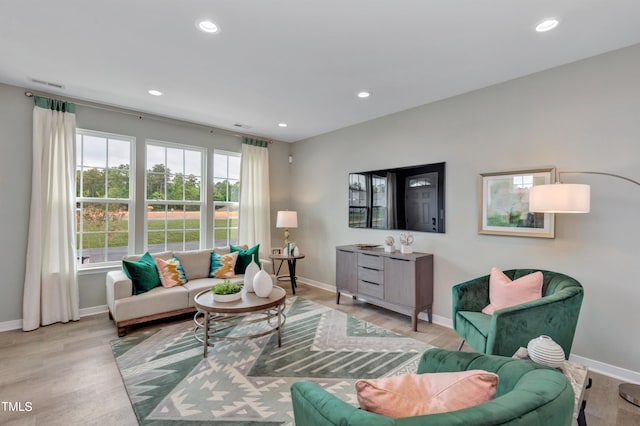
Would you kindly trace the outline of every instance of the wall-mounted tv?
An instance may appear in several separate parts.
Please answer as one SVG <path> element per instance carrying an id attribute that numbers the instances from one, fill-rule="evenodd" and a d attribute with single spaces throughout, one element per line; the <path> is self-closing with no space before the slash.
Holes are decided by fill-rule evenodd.
<path id="1" fill-rule="evenodd" d="M 445 233 L 445 162 L 354 173 L 349 173 L 349 226 L 355 228 L 394 229 L 400 230 Z"/>

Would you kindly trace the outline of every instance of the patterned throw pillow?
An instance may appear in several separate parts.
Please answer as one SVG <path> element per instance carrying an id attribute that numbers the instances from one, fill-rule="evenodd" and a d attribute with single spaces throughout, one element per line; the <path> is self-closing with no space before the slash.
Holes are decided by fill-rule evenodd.
<path id="1" fill-rule="evenodd" d="M 259 250 L 259 244 L 258 244 L 244 251 L 241 247 L 237 247 L 233 245 L 230 245 L 230 252 L 238 252 L 238 258 L 235 267 L 235 274 L 244 274 L 246 269 L 249 264 L 253 261 L 258 265 L 260 265 Z"/>
<path id="2" fill-rule="evenodd" d="M 234 252 L 222 255 L 212 251 L 211 256 L 211 265 L 210 269 L 209 278 L 230 278 L 235 277 L 235 267 L 238 256 L 238 252 Z"/>
<path id="3" fill-rule="evenodd" d="M 138 261 L 123 260 L 123 269 L 126 275 L 132 280 L 133 286 L 133 294 L 136 295 L 144 293 L 156 287 L 161 285 L 160 280 L 154 259 L 147 251 Z"/>
<path id="4" fill-rule="evenodd" d="M 179 259 L 175 256 L 173 259 L 165 260 L 158 258 L 154 259 L 158 270 L 161 283 L 163 287 L 168 288 L 183 285 L 188 281 L 185 275 L 184 270 Z"/>

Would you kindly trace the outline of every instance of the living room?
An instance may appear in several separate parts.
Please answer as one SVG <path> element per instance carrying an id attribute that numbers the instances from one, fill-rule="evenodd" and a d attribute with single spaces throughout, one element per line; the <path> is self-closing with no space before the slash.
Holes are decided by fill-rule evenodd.
<path id="1" fill-rule="evenodd" d="M 640 191 L 629 183 L 603 176 L 564 175 L 563 182 L 591 184 L 591 212 L 583 215 L 555 215 L 555 238 L 510 237 L 478 234 L 479 174 L 555 167 L 557 172 L 582 170 L 612 173 L 639 180 L 640 130 L 637 111 L 640 104 L 640 45 L 636 42 L 599 54 L 466 90 L 431 102 L 418 103 L 372 119 L 349 122 L 330 131 L 291 141 L 275 135 L 269 147 L 271 218 L 271 246 L 283 245 L 282 229 L 275 228 L 276 211 L 290 209 L 298 212 L 298 227 L 291 230 L 291 238 L 307 256 L 297 264 L 301 283 L 330 290 L 335 289 L 335 246 L 358 243 L 383 244 L 387 234 L 398 240 L 400 231 L 355 229 L 348 226 L 348 173 L 446 161 L 446 233 L 414 233 L 413 251 L 434 254 L 434 324 L 451 328 L 451 286 L 485 274 L 494 266 L 504 269 L 530 267 L 562 272 L 579 280 L 585 293 L 570 359 L 600 374 L 640 384 L 640 347 L 635 326 L 640 289 L 634 282 L 634 265 L 640 251 L 636 243 L 635 213 L 640 207 Z M 2 255 L 12 267 L 6 272 L 0 304 L 0 331 L 21 329 L 23 289 L 31 193 L 32 100 L 23 94 L 27 89 L 45 96 L 76 101 L 78 128 L 136 137 L 136 159 L 144 168 L 145 140 L 168 141 L 227 152 L 240 152 L 241 140 L 231 129 L 197 123 L 97 101 L 88 93 L 84 96 L 67 96 L 64 91 L 37 89 L 25 79 L 24 85 L 7 80 L 0 83 L 0 123 L 5 154 L 1 159 L 3 199 L 11 200 L 12 208 L 2 210 L 2 235 L 8 243 Z M 84 270 L 78 276 L 82 321 L 102 321 L 111 327 L 106 315 L 105 270 Z M 132 252 L 142 253 L 145 246 L 144 229 L 137 227 Z M 45 326 L 41 352 L 65 331 L 64 326 L 49 335 Z M 19 355 L 2 346 L 0 358 Z M 9 390 L 3 383 L 2 399 L 12 400 Z M 467 69 L 450 70 L 464 80 Z M 385 92 L 372 90 L 371 101 Z M 639 414 L 638 408 L 628 404 L 632 414 Z M 612 398 L 617 397 L 617 388 L 608 390 Z M 260 136 L 240 127 L 242 134 Z M 627 5 L 630 11 L 637 11 L 636 5 Z"/>

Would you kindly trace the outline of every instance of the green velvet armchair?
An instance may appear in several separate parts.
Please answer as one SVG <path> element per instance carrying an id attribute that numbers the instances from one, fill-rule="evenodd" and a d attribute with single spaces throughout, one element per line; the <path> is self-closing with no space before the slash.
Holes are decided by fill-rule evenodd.
<path id="1" fill-rule="evenodd" d="M 566 359 L 570 354 L 583 297 L 583 289 L 580 283 L 572 277 L 556 272 L 541 270 L 543 277 L 542 298 L 537 300 L 498 310 L 492 315 L 486 315 L 480 311 L 489 304 L 489 274 L 457 285 L 452 288 L 453 320 L 454 329 L 463 339 L 460 348 L 465 341 L 477 352 L 496 355 L 511 356 L 521 347 L 526 347 L 529 341 L 541 335 L 548 335 L 563 348 Z M 531 269 L 514 269 L 502 272 L 513 280 L 539 270 Z"/>
<path id="2" fill-rule="evenodd" d="M 491 401 L 475 406 L 456 411 L 395 419 L 362 410 L 337 398 L 312 382 L 297 382 L 292 385 L 291 392 L 295 422 L 298 426 L 408 426 L 431 425 L 435 426 L 508 425 L 526 426 L 531 425 L 560 426 L 571 425 L 574 408 L 574 394 L 571 385 L 565 376 L 559 371 L 525 360 L 440 349 L 431 349 L 424 353 L 418 367 L 418 373 L 427 373 L 450 372 L 479 369 L 496 373 L 499 377 L 496 397 Z"/>

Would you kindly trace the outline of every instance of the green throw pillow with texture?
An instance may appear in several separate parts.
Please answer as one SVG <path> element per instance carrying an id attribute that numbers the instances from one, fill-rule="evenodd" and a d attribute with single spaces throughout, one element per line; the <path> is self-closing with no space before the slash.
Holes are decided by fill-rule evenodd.
<path id="1" fill-rule="evenodd" d="M 123 260 L 123 269 L 126 275 L 132 280 L 133 286 L 133 294 L 136 295 L 144 293 L 156 287 L 161 285 L 161 283 L 154 259 L 147 251 L 138 261 Z"/>
<path id="2" fill-rule="evenodd" d="M 259 244 L 244 251 L 243 249 L 230 244 L 230 252 L 238 252 L 238 257 L 236 261 L 235 268 L 235 274 L 244 274 L 247 267 L 253 259 L 257 265 L 260 265 L 259 252 Z"/>

